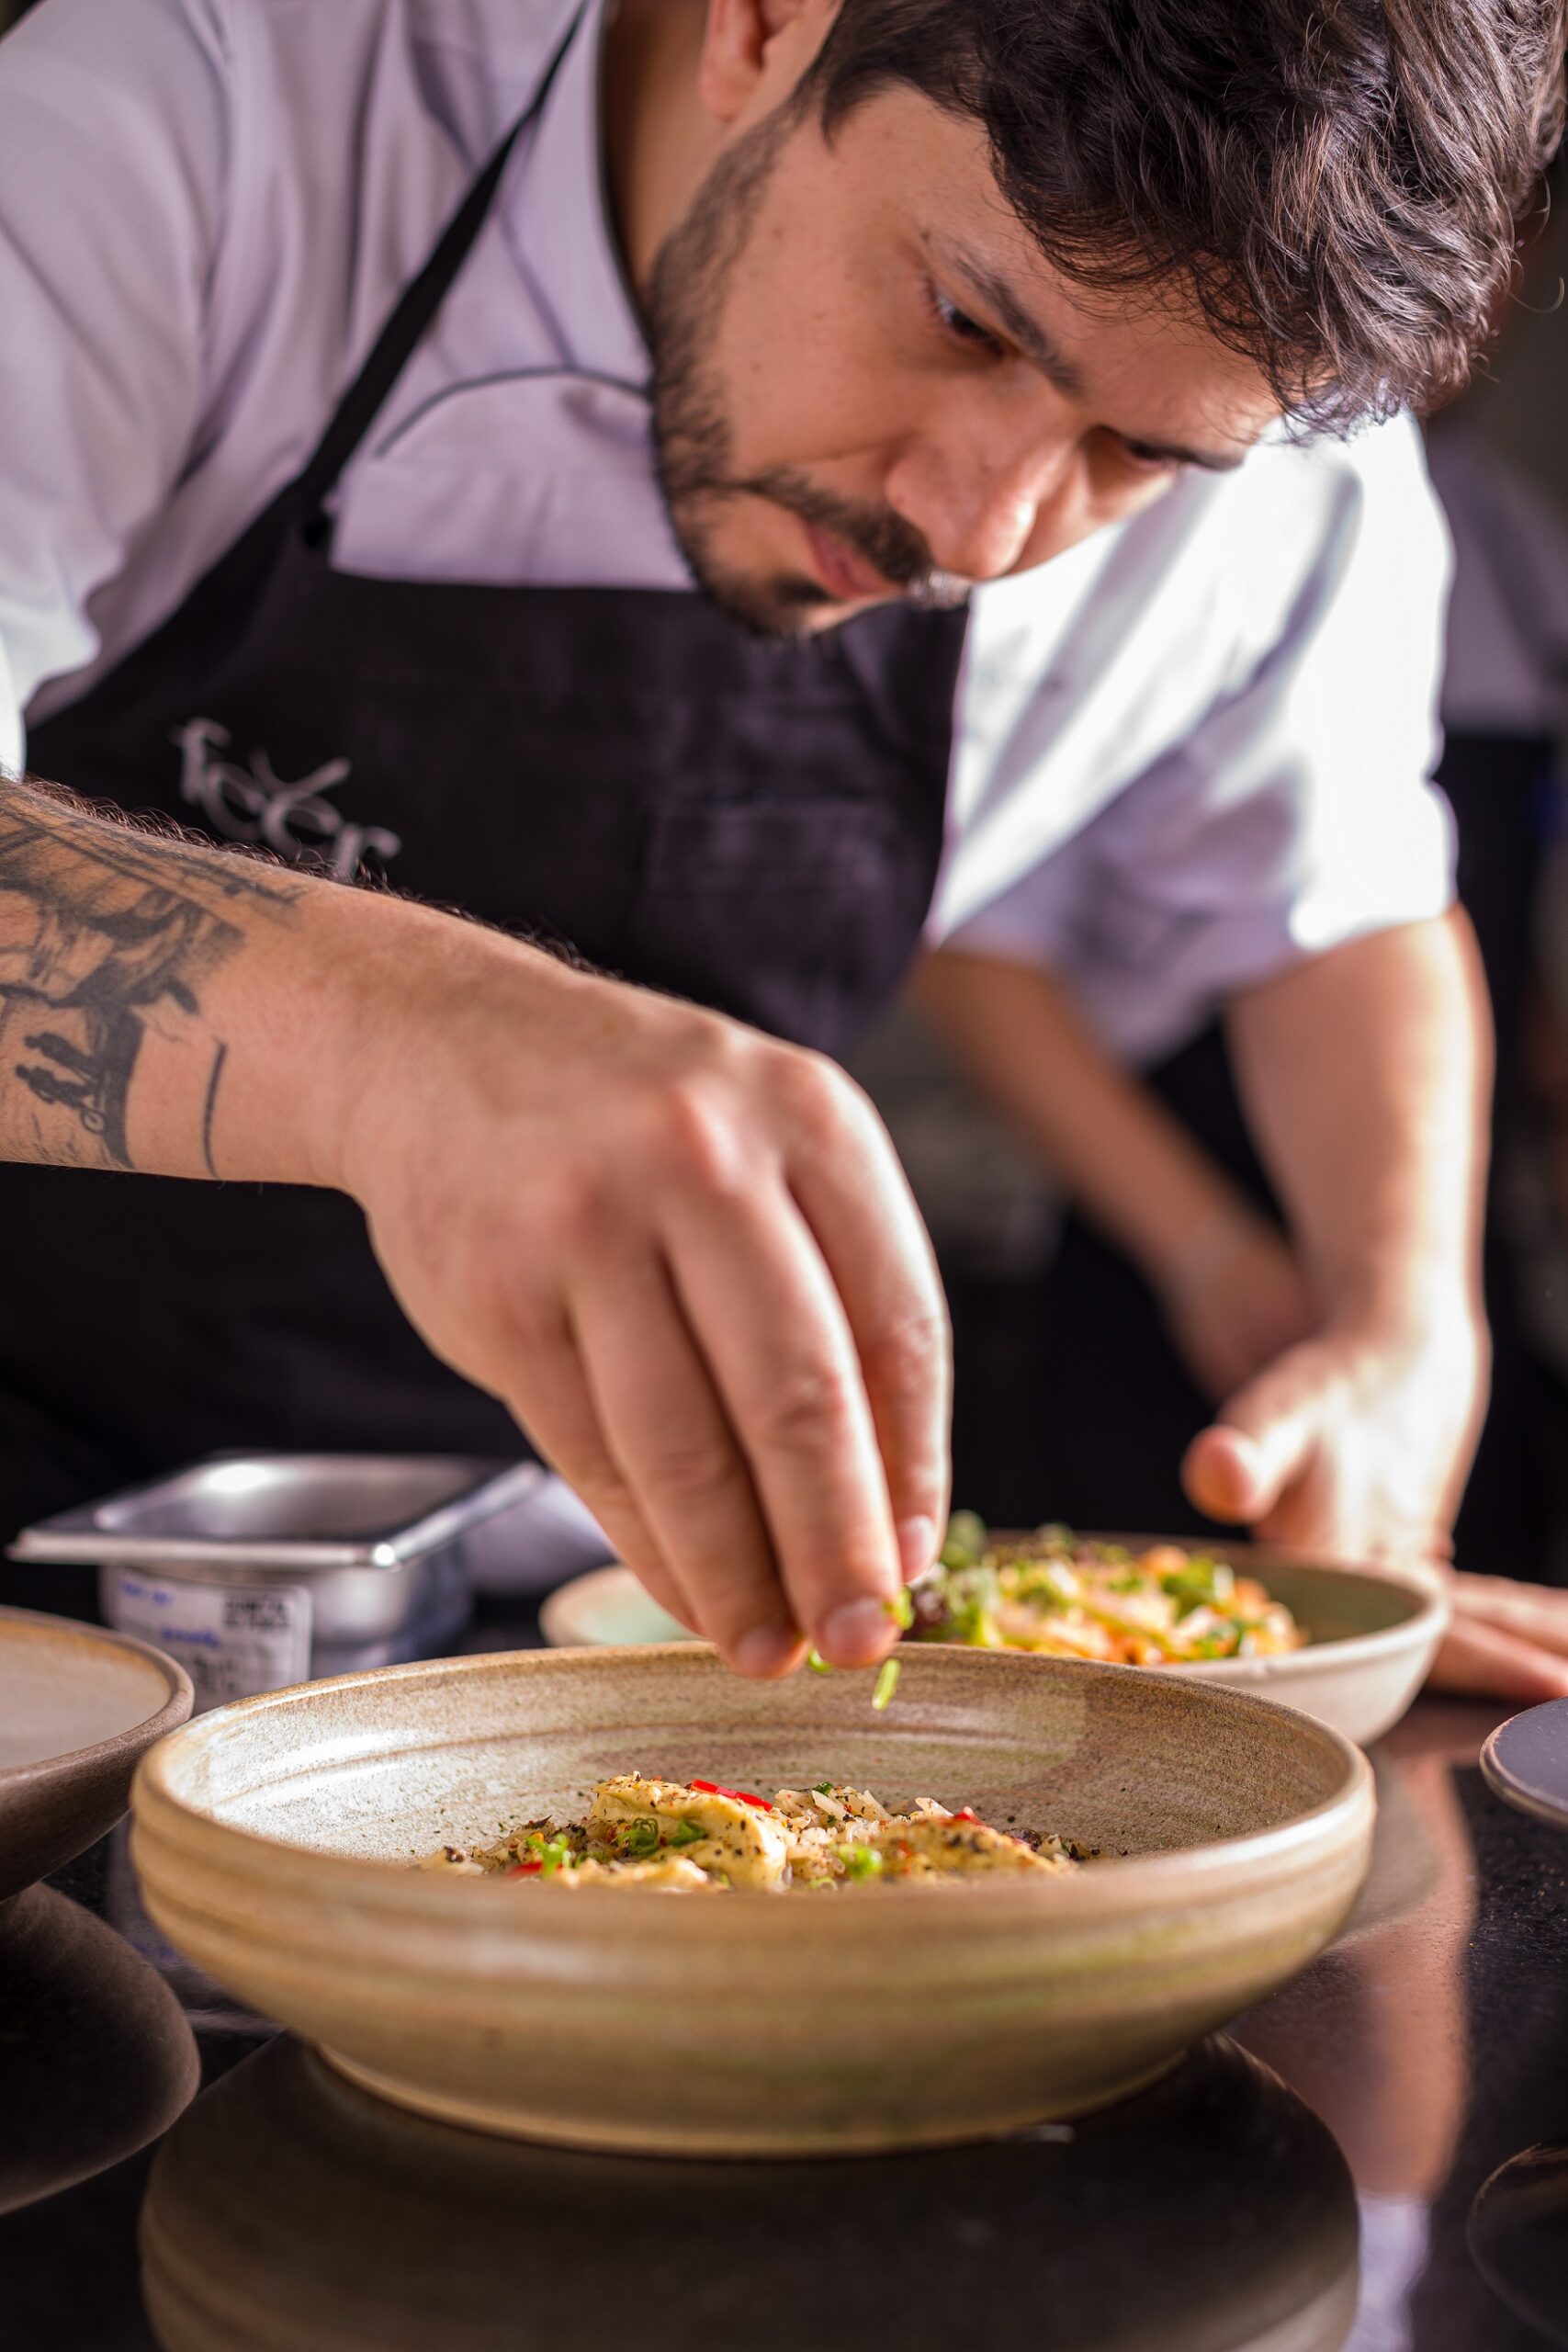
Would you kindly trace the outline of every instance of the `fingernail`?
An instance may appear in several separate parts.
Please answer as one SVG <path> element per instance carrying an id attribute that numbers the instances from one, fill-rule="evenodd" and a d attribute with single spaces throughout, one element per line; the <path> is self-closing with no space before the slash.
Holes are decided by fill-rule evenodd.
<path id="1" fill-rule="evenodd" d="M 753 1628 L 735 1644 L 734 1663 L 739 1673 L 757 1678 L 770 1678 L 783 1674 L 793 1661 L 800 1646 L 801 1636 L 794 1627 L 774 1625 Z"/>
<path id="2" fill-rule="evenodd" d="M 931 1567 L 939 1548 L 937 1527 L 933 1521 L 921 1515 L 899 1521 L 897 1532 L 903 1576 L 906 1583 L 911 1583 Z"/>
<path id="3" fill-rule="evenodd" d="M 895 1630 L 887 1607 L 882 1600 L 870 1597 L 839 1605 L 821 1626 L 817 1644 L 827 1663 L 840 1667 L 866 1666 L 879 1659 L 887 1648 Z"/>

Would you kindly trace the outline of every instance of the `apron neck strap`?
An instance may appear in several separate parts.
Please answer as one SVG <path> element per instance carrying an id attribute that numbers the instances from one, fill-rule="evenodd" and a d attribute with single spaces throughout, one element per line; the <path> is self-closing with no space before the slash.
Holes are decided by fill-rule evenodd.
<path id="1" fill-rule="evenodd" d="M 543 108 L 579 23 L 581 12 L 575 12 L 525 109 L 468 190 L 423 267 L 403 292 L 361 369 L 346 391 L 299 480 L 299 490 L 308 514 L 317 514 L 362 442 L 454 284 L 480 232 L 520 134 Z"/>

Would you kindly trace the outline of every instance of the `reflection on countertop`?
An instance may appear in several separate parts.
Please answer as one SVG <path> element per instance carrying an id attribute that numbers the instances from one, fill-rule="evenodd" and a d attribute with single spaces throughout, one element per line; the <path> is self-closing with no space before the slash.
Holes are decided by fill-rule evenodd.
<path id="1" fill-rule="evenodd" d="M 1568 1840 L 1504 1806 L 1483 1787 L 1474 1758 L 1496 1712 L 1426 1701 L 1377 1753 L 1382 1817 L 1373 1879 L 1348 1932 L 1301 1980 L 1134 2102 L 1077 2124 L 936 2155 L 765 2167 L 603 2160 L 475 2137 L 381 2108 L 265 2025 L 220 2006 L 149 1938 L 140 1956 L 79 1906 L 86 1902 L 139 1933 L 124 1875 L 103 1847 L 65 1874 L 75 1905 L 49 1892 L 0 1917 L 0 2334 L 20 2352 L 802 2352 L 897 2344 L 900 2352 L 1534 2352 L 1568 2335 Z M 193 2106 L 192 2026 L 209 2087 Z"/>
<path id="2" fill-rule="evenodd" d="M 197 2042 L 177 2000 L 159 1974 L 98 1918 L 51 1888 L 37 1885 L 0 1905 L 0 2214 L 37 2202 L 99 2173 L 160 2136 L 196 2094 L 201 2072 Z M 77 2096 L 61 2097 L 62 2070 L 74 2079 Z"/>
<path id="3" fill-rule="evenodd" d="M 764 2352 L 863 2347 L 896 2334 L 902 2346 L 1050 2345 L 1059 2352 L 1235 2352 L 1258 2343 L 1330 2352 L 1343 2342 L 1356 2302 L 1356 2212 L 1349 2175 L 1329 2133 L 1288 2090 L 1233 2044 L 1213 2041 L 1153 2091 L 1084 2122 L 940 2154 L 872 2162 L 726 2165 L 598 2158 L 491 2140 L 398 2113 L 364 2095 L 293 2041 L 276 2041 L 205 2094 L 167 2137 L 154 2165 L 142 2217 L 143 2297 L 164 2352 L 489 2352 L 497 2343 L 573 2352 L 622 2341 L 647 2352 L 713 2342 Z"/>

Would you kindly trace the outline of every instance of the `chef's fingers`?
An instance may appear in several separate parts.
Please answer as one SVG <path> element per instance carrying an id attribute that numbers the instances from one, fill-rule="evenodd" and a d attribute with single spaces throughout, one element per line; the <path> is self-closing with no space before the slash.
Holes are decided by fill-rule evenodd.
<path id="1" fill-rule="evenodd" d="M 1182 1485 L 1189 1498 L 1210 1517 L 1227 1522 L 1256 1525 L 1272 1511 L 1285 1494 L 1307 1473 L 1323 1436 L 1327 1396 L 1323 1380 L 1313 1377 L 1313 1357 L 1306 1348 L 1291 1351 L 1238 1391 L 1217 1411 L 1215 1422 L 1191 1441 L 1181 1465 Z"/>
<path id="2" fill-rule="evenodd" d="M 839 1291 L 857 1351 L 884 1465 L 904 1577 L 910 1581 L 930 1568 L 943 1543 L 950 1502 L 952 1348 L 946 1305 L 929 1238 L 894 1150 L 873 1108 L 857 1094 L 844 1089 L 836 1109 L 851 1133 L 801 1157 L 789 1171 L 794 1191 Z"/>
<path id="3" fill-rule="evenodd" d="M 806 1649 L 780 1581 L 749 1469 L 661 1261 L 652 1253 L 617 1247 L 607 1238 L 605 1247 L 572 1284 L 572 1313 L 598 1422 L 663 1558 L 689 1598 L 698 1628 L 739 1671 L 763 1678 L 787 1673 L 802 1662 Z"/>
<path id="4" fill-rule="evenodd" d="M 693 1601 L 666 1560 L 632 1486 L 618 1462 L 601 1425 L 574 1334 L 564 1309 L 552 1303 L 519 1317 L 502 1394 L 506 1404 L 532 1442 L 588 1506 L 622 1558 L 660 1606 L 694 1631 L 699 1630 Z"/>
<path id="5" fill-rule="evenodd" d="M 1429 1679 L 1428 1688 L 1529 1704 L 1568 1696 L 1568 1659 L 1500 1628 L 1469 1617 L 1458 1617 L 1444 1642 Z"/>
<path id="6" fill-rule="evenodd" d="M 1457 1614 L 1467 1621 L 1478 1620 L 1562 1657 L 1568 1657 L 1568 1591 L 1460 1571 L 1452 1577 L 1450 1588 Z"/>
<path id="7" fill-rule="evenodd" d="M 665 1210 L 669 1261 L 676 1291 L 747 1461 L 791 1614 L 830 1666 L 865 1666 L 885 1656 L 897 1634 L 892 1606 L 901 1584 L 901 1569 L 886 1479 L 857 1352 L 836 1286 L 795 1201 L 781 1182 L 758 1180 L 701 1203 L 677 1191 Z"/>

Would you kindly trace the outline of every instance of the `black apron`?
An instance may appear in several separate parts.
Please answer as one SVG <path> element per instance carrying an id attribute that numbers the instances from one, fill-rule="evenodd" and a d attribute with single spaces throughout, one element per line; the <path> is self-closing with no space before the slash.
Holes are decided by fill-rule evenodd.
<path id="1" fill-rule="evenodd" d="M 80 791 L 350 875 L 385 873 L 399 889 L 570 947 L 603 969 L 704 1002 L 785 1037 L 838 1053 L 893 992 L 918 944 L 939 865 L 964 615 L 880 611 L 817 643 L 781 647 L 755 640 L 697 594 L 416 583 L 341 575 L 331 567 L 331 492 L 434 316 L 484 220 L 512 141 L 478 181 L 395 312 L 310 461 L 154 634 L 30 739 L 33 769 Z M 403 1319 L 376 1264 L 356 1204 L 329 1192 L 0 1169 L 0 1538 L 43 1512 L 219 1447 L 519 1452 L 517 1432 L 502 1408 L 439 1364 Z"/>

